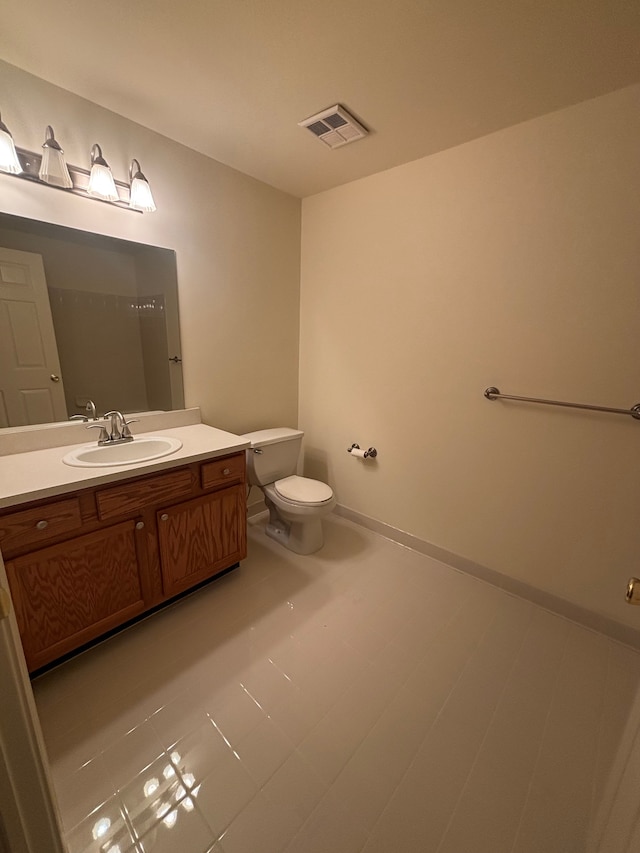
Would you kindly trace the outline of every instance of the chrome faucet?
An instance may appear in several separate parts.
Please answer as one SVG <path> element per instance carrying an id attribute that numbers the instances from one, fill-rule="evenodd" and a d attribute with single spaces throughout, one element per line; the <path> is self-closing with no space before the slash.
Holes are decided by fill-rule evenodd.
<path id="1" fill-rule="evenodd" d="M 123 436 L 122 430 L 123 430 L 125 421 L 122 413 L 116 410 L 113 410 L 105 413 L 104 418 L 106 420 L 110 418 L 110 441 L 116 441 L 121 440 Z"/>
<path id="2" fill-rule="evenodd" d="M 98 440 L 98 445 L 102 446 L 125 442 L 133 441 L 134 437 L 131 433 L 129 428 L 129 424 L 136 422 L 140 419 L 133 419 L 127 422 L 122 413 L 116 410 L 108 411 L 104 416 L 104 421 L 109 421 L 108 425 L 101 423 L 94 423 L 87 426 L 86 429 L 100 429 Z"/>
<path id="3" fill-rule="evenodd" d="M 98 420 L 95 403 L 89 399 L 86 404 L 85 409 L 86 412 L 91 415 L 91 419 L 87 415 L 81 414 L 75 414 L 70 417 L 70 420 L 83 420 L 81 421 L 86 422 L 90 419 L 94 421 Z"/>
<path id="4" fill-rule="evenodd" d="M 105 413 L 104 418 L 106 420 L 110 419 L 110 427 L 107 431 L 103 426 L 104 434 L 101 432 L 99 436 L 98 444 L 104 444 L 116 442 L 128 442 L 133 440 L 133 436 L 130 431 L 129 424 L 139 421 L 136 419 L 126 421 L 122 413 L 116 410 Z"/>

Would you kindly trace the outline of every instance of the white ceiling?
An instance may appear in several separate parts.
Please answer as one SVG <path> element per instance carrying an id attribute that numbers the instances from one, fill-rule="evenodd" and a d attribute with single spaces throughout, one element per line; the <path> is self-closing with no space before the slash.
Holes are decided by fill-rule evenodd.
<path id="1" fill-rule="evenodd" d="M 640 3 L 635 0 L 181 0 L 57 0 L 2 0 L 0 7 L 0 55 L 4 60 L 296 196 L 305 196 L 459 144 L 513 124 L 640 81 Z M 344 105 L 372 131 L 365 140 L 331 151 L 296 123 L 336 102 Z"/>

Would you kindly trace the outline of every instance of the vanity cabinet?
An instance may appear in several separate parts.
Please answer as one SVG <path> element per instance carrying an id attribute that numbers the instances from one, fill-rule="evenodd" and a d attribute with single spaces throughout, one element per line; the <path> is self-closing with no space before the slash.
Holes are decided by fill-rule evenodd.
<path id="1" fill-rule="evenodd" d="M 75 537 L 67 542 L 32 552 L 7 563 L 7 571 L 24 650 L 30 669 L 39 667 L 142 613 L 145 607 L 139 575 L 135 523 L 130 521 L 84 535 Z"/>
<path id="2" fill-rule="evenodd" d="M 28 667 L 32 672 L 231 567 L 246 556 L 246 515 L 245 456 L 244 452 L 87 489 L 62 497 L 0 511 L 0 541 Z"/>
<path id="3" fill-rule="evenodd" d="M 163 590 L 170 596 L 178 594 L 206 579 L 211 573 L 222 569 L 241 558 L 245 544 L 244 532 L 237 523 L 238 516 L 244 512 L 245 492 L 243 487 L 237 486 L 157 511 L 157 522 Z"/>

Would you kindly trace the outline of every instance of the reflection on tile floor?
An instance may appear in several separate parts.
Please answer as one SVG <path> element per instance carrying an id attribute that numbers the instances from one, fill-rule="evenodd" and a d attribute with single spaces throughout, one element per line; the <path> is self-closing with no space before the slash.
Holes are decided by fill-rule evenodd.
<path id="1" fill-rule="evenodd" d="M 265 538 L 260 522 L 250 524 L 250 554 L 239 570 L 35 681 L 34 688 L 71 853 L 390 853 L 631 853 L 640 849 L 640 816 L 636 793 L 640 788 L 640 654 L 343 520 L 332 516 L 326 523 L 326 545 L 316 556 L 298 557 Z"/>

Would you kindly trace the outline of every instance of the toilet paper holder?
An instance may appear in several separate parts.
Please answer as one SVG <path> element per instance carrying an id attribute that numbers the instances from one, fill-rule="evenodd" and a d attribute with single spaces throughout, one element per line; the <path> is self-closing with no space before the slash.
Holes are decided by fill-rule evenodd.
<path id="1" fill-rule="evenodd" d="M 347 448 L 347 452 L 351 453 L 355 456 L 362 458 L 373 458 L 377 457 L 377 451 L 375 447 L 370 447 L 365 452 L 361 451 L 359 443 L 353 443 L 351 447 Z M 359 453 L 352 453 L 357 450 Z"/>

